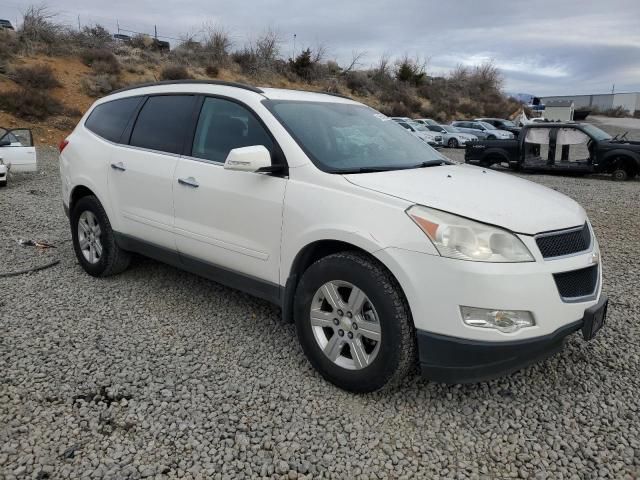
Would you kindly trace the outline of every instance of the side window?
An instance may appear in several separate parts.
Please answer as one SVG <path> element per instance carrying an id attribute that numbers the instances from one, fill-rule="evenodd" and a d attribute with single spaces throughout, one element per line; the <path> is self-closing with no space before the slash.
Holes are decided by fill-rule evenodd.
<path id="1" fill-rule="evenodd" d="M 33 147 L 33 140 L 31 130 L 27 129 L 12 129 L 2 138 L 0 140 L 8 140 L 12 142 L 12 146 Z"/>
<path id="2" fill-rule="evenodd" d="M 142 98 L 140 97 L 131 97 L 107 102 L 97 106 L 92 112 L 85 123 L 85 127 L 94 133 L 107 140 L 118 143 L 127 124 Z"/>
<path id="3" fill-rule="evenodd" d="M 195 97 L 191 95 L 159 95 L 149 97 L 141 110 L 131 135 L 130 145 L 159 151 L 178 154 L 182 153 L 183 144 L 191 115 Z"/>
<path id="4" fill-rule="evenodd" d="M 250 146 L 262 145 L 269 150 L 273 158 L 275 149 L 273 141 L 265 129 L 252 112 L 237 103 L 228 100 L 208 97 L 204 101 L 196 129 L 191 156 L 223 163 L 232 149 Z"/>
<path id="5" fill-rule="evenodd" d="M 469 127 L 477 130 L 484 130 L 484 128 L 478 123 L 471 123 Z"/>

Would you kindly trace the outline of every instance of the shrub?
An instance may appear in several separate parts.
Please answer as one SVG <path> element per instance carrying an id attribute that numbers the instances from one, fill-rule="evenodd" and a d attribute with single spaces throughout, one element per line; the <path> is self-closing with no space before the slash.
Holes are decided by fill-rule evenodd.
<path id="1" fill-rule="evenodd" d="M 411 59 L 407 56 L 406 56 L 397 62 L 396 78 L 398 81 L 418 86 L 422 84 L 426 80 L 425 64 L 420 62 L 420 60 L 416 58 L 415 60 Z"/>
<path id="2" fill-rule="evenodd" d="M 29 120 L 43 120 L 51 116 L 64 113 L 64 108 L 62 104 L 45 91 L 25 87 L 0 93 L 0 108 L 18 117 Z"/>
<path id="3" fill-rule="evenodd" d="M 98 97 L 109 93 L 116 89 L 120 88 L 120 83 L 117 76 L 102 73 L 104 74 L 93 75 L 85 77 L 81 80 L 81 87 L 84 93 L 93 97 Z"/>
<path id="4" fill-rule="evenodd" d="M 216 78 L 219 74 L 219 67 L 216 65 L 210 64 L 205 67 L 205 71 L 208 76 L 214 78 Z"/>
<path id="5" fill-rule="evenodd" d="M 161 70 L 160 75 L 160 80 L 176 80 L 189 79 L 193 78 L 185 67 L 180 65 L 167 65 Z"/>
<path id="6" fill-rule="evenodd" d="M 121 68 L 118 60 L 114 54 L 110 50 L 102 48 L 100 49 L 93 48 L 83 50 L 80 55 L 83 62 L 87 65 L 95 68 L 96 62 L 101 71 L 96 73 L 108 73 L 115 74 L 119 73 Z"/>
<path id="7" fill-rule="evenodd" d="M 73 31 L 69 31 L 69 39 L 76 45 L 83 48 L 94 49 L 102 49 L 113 46 L 114 40 L 110 32 L 101 25 L 97 25 L 90 27 L 84 27 L 81 32 Z"/>
<path id="8" fill-rule="evenodd" d="M 97 75 L 101 74 L 118 75 L 121 70 L 121 65 L 117 62 L 114 63 L 102 60 L 97 60 L 93 62 L 92 67 L 93 72 Z"/>
<path id="9" fill-rule="evenodd" d="M 18 67 L 14 69 L 14 70 L 10 76 L 15 82 L 24 87 L 28 87 L 38 89 L 50 89 L 60 86 L 60 84 L 56 78 L 51 67 L 47 65 L 39 64 L 38 65 Z"/>
<path id="10" fill-rule="evenodd" d="M 292 71 L 301 78 L 307 80 L 311 80 L 314 64 L 312 57 L 312 53 L 310 48 L 305 49 L 294 59 L 289 59 L 289 65 Z"/>

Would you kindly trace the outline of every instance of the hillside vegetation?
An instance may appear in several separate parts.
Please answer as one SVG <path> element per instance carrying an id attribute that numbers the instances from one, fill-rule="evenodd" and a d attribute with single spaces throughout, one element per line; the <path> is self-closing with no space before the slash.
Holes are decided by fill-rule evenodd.
<path id="1" fill-rule="evenodd" d="M 240 47 L 233 46 L 227 31 L 214 27 L 206 28 L 203 40 L 199 41 L 187 37 L 169 52 L 158 51 L 156 43 L 150 37 L 138 36 L 125 43 L 114 40 L 109 32 L 99 25 L 76 31 L 59 24 L 45 7 L 32 7 L 25 13 L 23 24 L 17 32 L 0 31 L 0 126 L 31 126 L 39 143 L 54 144 L 67 134 L 95 99 L 125 86 L 153 81 L 177 79 L 219 79 L 259 85 L 338 93 L 349 96 L 391 116 L 430 117 L 441 121 L 480 116 L 508 116 L 520 107 L 520 103 L 501 94 L 502 76 L 491 63 L 470 68 L 458 67 L 446 77 L 431 77 L 424 62 L 405 56 L 393 62 L 388 56 L 381 58 L 373 68 L 360 69 L 361 55 L 355 53 L 350 65 L 342 66 L 327 58 L 323 47 L 304 49 L 293 58 L 285 59 L 281 54 L 279 37 L 273 32 L 267 31 L 255 40 Z"/>

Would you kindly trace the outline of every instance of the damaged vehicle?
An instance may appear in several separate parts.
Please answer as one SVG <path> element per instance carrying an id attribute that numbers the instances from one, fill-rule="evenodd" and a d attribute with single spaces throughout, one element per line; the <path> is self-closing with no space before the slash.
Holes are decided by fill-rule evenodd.
<path id="1" fill-rule="evenodd" d="M 9 172 L 35 172 L 37 169 L 37 157 L 31 130 L 23 128 L 9 129 L 0 127 L 0 186 L 6 186 Z"/>
<path id="2" fill-rule="evenodd" d="M 494 164 L 506 164 L 514 170 L 537 172 L 560 172 L 577 175 L 595 173 L 607 173 L 612 175 L 614 180 L 620 181 L 635 178 L 640 172 L 640 142 L 627 139 L 626 134 L 613 137 L 591 124 L 570 122 L 566 123 L 540 123 L 525 125 L 517 139 L 497 141 L 483 140 L 466 145 L 465 162 L 489 167 Z"/>

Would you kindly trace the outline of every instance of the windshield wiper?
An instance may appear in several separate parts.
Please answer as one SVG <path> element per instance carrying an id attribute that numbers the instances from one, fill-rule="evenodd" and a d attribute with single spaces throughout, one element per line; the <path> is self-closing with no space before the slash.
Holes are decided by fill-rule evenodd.
<path id="1" fill-rule="evenodd" d="M 418 164 L 412 167 L 413 168 L 424 168 L 436 166 L 441 166 L 446 165 L 449 163 L 447 161 L 443 160 L 432 160 L 428 161 L 425 161 Z"/>
<path id="2" fill-rule="evenodd" d="M 348 169 L 335 170 L 335 173 L 345 174 L 362 173 L 370 173 L 391 171 L 398 170 L 403 170 L 436 166 L 445 165 L 450 164 L 445 160 L 429 160 L 414 165 L 394 166 L 371 166 Z"/>

